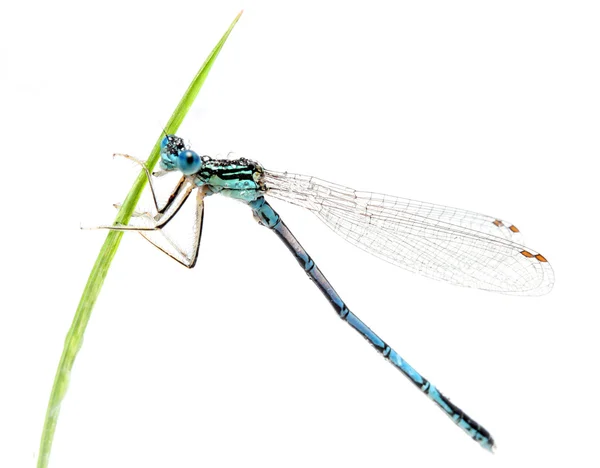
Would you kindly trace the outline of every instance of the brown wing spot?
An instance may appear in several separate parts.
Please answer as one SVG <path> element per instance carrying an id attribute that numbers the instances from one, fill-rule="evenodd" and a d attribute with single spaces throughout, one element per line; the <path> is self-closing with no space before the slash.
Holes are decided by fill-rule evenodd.
<path id="1" fill-rule="evenodd" d="M 525 250 L 521 251 L 520 253 L 523 255 L 528 258 L 530 258 L 535 257 L 531 253 Z"/>
<path id="2" fill-rule="evenodd" d="M 492 222 L 492 223 L 498 227 L 499 227 L 503 226 L 503 222 L 500 220 L 497 219 Z"/>
<path id="3" fill-rule="evenodd" d="M 535 257 L 538 261 L 543 262 L 547 262 L 547 261 L 544 256 L 540 255 L 542 254 L 539 254 L 535 255 Z"/>
<path id="4" fill-rule="evenodd" d="M 508 228 L 513 232 L 516 233 L 520 232 L 518 228 L 516 226 L 512 225 Z"/>

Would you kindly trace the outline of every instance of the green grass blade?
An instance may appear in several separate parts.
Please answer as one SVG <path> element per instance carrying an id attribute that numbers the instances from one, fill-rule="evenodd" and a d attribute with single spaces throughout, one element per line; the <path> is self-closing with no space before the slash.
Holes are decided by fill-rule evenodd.
<path id="1" fill-rule="evenodd" d="M 41 437 L 37 468 L 47 468 L 61 404 L 68 387 L 71 370 L 76 357 L 81 347 L 84 333 L 94 305 L 98 297 L 112 261 L 122 238 L 123 232 L 110 231 L 102 247 L 90 274 L 79 303 L 71 326 L 66 336 L 63 350 L 59 363 L 50 396 Z M 165 131 L 169 134 L 176 133 L 197 95 L 229 35 L 243 12 L 240 12 L 207 58 L 189 86 L 165 127 Z M 141 172 L 118 212 L 115 222 L 124 224 L 128 222 L 147 182 L 144 172 Z M 160 143 L 164 135 L 160 134 L 146 163 L 151 171 L 159 159 Z"/>

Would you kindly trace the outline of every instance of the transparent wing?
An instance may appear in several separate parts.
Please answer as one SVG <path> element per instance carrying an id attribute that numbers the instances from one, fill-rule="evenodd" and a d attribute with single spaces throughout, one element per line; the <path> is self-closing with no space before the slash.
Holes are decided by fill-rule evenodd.
<path id="1" fill-rule="evenodd" d="M 358 191 L 313 177 L 296 174 L 265 171 L 265 180 L 269 196 L 309 209 L 337 234 L 358 247 L 393 264 L 428 277 L 458 285 L 517 295 L 541 295 L 550 291 L 555 281 L 552 267 L 541 254 L 522 245 L 521 234 L 514 225 L 496 218 L 465 210 L 381 194 Z"/>

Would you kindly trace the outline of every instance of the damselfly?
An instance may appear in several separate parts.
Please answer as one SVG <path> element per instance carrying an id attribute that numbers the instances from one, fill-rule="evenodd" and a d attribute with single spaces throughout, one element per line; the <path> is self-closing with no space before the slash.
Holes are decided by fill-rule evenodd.
<path id="1" fill-rule="evenodd" d="M 461 428 L 484 448 L 493 450 L 494 442 L 489 432 L 463 412 L 412 367 L 349 309 L 305 250 L 265 199 L 265 195 L 303 207 L 311 211 L 337 234 L 358 247 L 393 264 L 428 277 L 458 285 L 516 295 L 541 295 L 550 291 L 554 282 L 553 270 L 543 255 L 522 245 L 520 232 L 515 226 L 500 219 L 469 211 L 381 194 L 358 191 L 313 177 L 265 170 L 259 163 L 246 159 L 213 159 L 207 156 L 200 156 L 186 146 L 181 138 L 167 134 L 161 144 L 161 170 L 151 175 L 144 163 L 128 155 L 121 155 L 140 164 L 146 173 L 156 213 L 135 212 L 130 225 L 99 226 L 106 229 L 138 232 L 158 248 L 188 268 L 195 266 L 201 237 L 205 197 L 218 193 L 246 203 L 260 224 L 274 231 L 328 300 L 338 315 L 365 338 L 370 344 L 432 400 Z M 164 233 L 164 229 L 186 203 L 195 189 L 196 195 L 193 210 L 193 236 L 186 247 Z M 173 172 L 182 174 L 165 203 L 159 206 L 152 179 Z"/>

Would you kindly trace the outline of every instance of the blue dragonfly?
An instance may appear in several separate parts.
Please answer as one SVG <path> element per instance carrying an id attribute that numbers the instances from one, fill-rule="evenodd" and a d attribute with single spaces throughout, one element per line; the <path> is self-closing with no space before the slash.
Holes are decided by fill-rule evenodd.
<path id="1" fill-rule="evenodd" d="M 134 212 L 131 224 L 98 226 L 105 229 L 138 232 L 159 249 L 186 267 L 191 268 L 196 264 L 202 231 L 205 197 L 220 194 L 246 203 L 259 223 L 274 232 L 294 256 L 302 268 L 327 299 L 337 314 L 451 418 L 453 422 L 485 449 L 493 451 L 495 445 L 491 434 L 446 397 L 351 311 L 277 213 L 265 199 L 265 195 L 297 205 L 309 210 L 336 233 L 352 244 L 390 263 L 427 277 L 457 285 L 514 295 L 541 295 L 551 291 L 554 281 L 553 269 L 543 255 L 522 245 L 521 233 L 514 225 L 500 219 L 465 210 L 381 194 L 358 191 L 311 176 L 270 171 L 254 161 L 246 159 L 217 159 L 199 155 L 188 147 L 180 137 L 166 134 L 161 144 L 160 171 L 151 174 L 144 163 L 129 155 L 120 155 L 141 165 L 147 176 L 156 213 Z M 195 192 L 196 196 L 192 204 L 193 234 L 185 246 L 167 234 L 165 229 Z M 178 173 L 178 180 L 165 203 L 159 204 L 152 179 Z"/>

